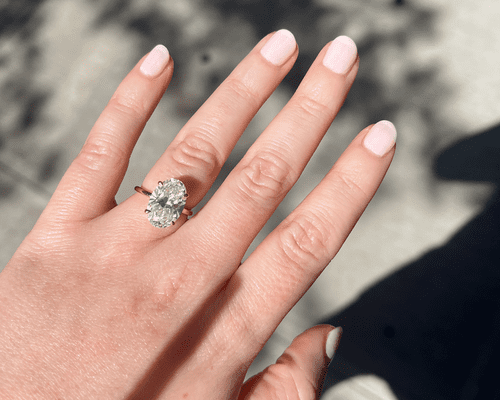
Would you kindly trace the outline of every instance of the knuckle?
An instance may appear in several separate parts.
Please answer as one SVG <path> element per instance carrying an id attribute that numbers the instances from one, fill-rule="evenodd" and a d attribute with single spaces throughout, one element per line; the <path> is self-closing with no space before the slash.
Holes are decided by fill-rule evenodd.
<path id="1" fill-rule="evenodd" d="M 335 176 L 337 181 L 337 191 L 338 195 L 343 196 L 349 204 L 358 204 L 360 199 L 364 200 L 369 200 L 371 196 L 361 185 L 358 178 L 360 174 L 356 171 L 350 170 L 343 170 L 338 172 Z"/>
<path id="2" fill-rule="evenodd" d="M 279 230 L 279 248 L 287 266 L 293 268 L 292 272 L 298 271 L 303 272 L 312 264 L 314 265 L 322 263 L 329 258 L 328 230 L 327 230 L 324 222 L 318 217 L 311 214 L 300 214 Z"/>
<path id="3" fill-rule="evenodd" d="M 166 274 L 158 277 L 156 282 L 153 283 L 153 289 L 151 295 L 152 304 L 156 313 L 167 311 L 173 302 L 177 301 L 180 294 L 182 294 L 182 287 L 187 283 L 187 274 L 178 274 L 174 276 L 170 274 Z"/>
<path id="4" fill-rule="evenodd" d="M 225 87 L 228 89 L 227 96 L 229 101 L 228 104 L 246 104 L 250 103 L 252 107 L 253 106 L 258 107 L 260 98 L 259 93 L 255 92 L 252 88 L 239 79 L 232 78 L 228 78 L 225 83 Z"/>
<path id="5" fill-rule="evenodd" d="M 242 170 L 241 176 L 238 182 L 238 189 L 250 200 L 258 202 L 260 206 L 264 202 L 271 200 L 277 200 L 284 196 L 293 183 L 292 170 L 291 166 L 278 154 L 267 151 L 258 153 Z"/>
<path id="6" fill-rule="evenodd" d="M 222 158 L 218 151 L 213 144 L 202 135 L 198 133 L 186 135 L 186 138 L 179 143 L 174 150 L 172 157 L 175 162 L 182 166 L 206 172 L 210 176 L 218 172 L 222 163 Z"/>
<path id="7" fill-rule="evenodd" d="M 127 160 L 124 151 L 110 141 L 102 138 L 91 139 L 84 145 L 76 160 L 81 165 L 90 170 L 96 171 L 106 167 L 111 163 L 115 166 L 121 164 Z"/>
<path id="8" fill-rule="evenodd" d="M 120 115 L 124 115 L 131 118 L 135 120 L 143 120 L 148 112 L 146 109 L 146 107 L 134 98 L 119 93 L 115 93 L 109 101 L 108 106 L 114 111 L 112 112 Z"/>
<path id="9" fill-rule="evenodd" d="M 302 118 L 306 117 L 306 118 L 314 120 L 318 120 L 323 119 L 331 113 L 330 108 L 308 95 L 304 94 L 299 94 L 294 105 L 298 108 L 299 114 Z"/>

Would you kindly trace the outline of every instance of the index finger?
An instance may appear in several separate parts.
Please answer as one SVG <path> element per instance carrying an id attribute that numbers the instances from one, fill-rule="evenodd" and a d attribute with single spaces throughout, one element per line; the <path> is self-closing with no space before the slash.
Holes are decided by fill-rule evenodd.
<path id="1" fill-rule="evenodd" d="M 173 62 L 167 49 L 162 45 L 158 45 L 151 52 L 144 56 L 120 84 L 93 127 L 81 151 L 63 177 L 48 207 L 53 207 L 71 214 L 71 218 L 75 220 L 91 219 L 107 211 L 115 205 L 114 198 L 125 174 L 130 156 L 138 138 L 169 84 L 173 73 Z"/>

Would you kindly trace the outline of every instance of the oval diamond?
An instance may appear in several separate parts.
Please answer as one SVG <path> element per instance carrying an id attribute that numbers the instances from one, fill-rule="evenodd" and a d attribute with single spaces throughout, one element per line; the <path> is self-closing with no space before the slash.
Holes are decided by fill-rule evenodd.
<path id="1" fill-rule="evenodd" d="M 185 185 L 179 180 L 173 178 L 162 182 L 161 181 L 151 194 L 146 210 L 148 219 L 153 226 L 160 228 L 165 228 L 171 226 L 180 216 L 185 206 L 187 197 Z"/>

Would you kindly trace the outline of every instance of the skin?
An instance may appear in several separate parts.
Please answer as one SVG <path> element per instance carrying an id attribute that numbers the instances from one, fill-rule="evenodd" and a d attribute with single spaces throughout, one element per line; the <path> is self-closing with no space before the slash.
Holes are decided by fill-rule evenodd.
<path id="1" fill-rule="evenodd" d="M 64 176 L 39 220 L 0 276 L 0 392 L 2 399 L 147 399 L 317 399 L 329 361 L 324 348 L 331 325 L 315 326 L 296 338 L 277 363 L 243 384 L 246 370 L 283 318 L 336 254 L 377 189 L 393 157 L 394 149 L 379 157 L 362 146 L 370 126 L 360 133 L 309 196 L 265 239 L 243 264 L 239 264 L 249 245 L 298 178 L 342 104 L 358 70 L 358 59 L 346 74 L 337 74 L 323 66 L 324 47 L 293 97 L 252 146 L 205 207 L 187 222 L 183 215 L 172 228 L 162 229 L 152 228 L 143 212 L 148 199 L 136 193 L 118 206 L 114 197 L 124 176 L 130 154 L 144 126 L 170 82 L 174 67 L 172 58 L 159 76 L 149 77 L 140 73 L 141 60 L 123 81 L 91 131 L 85 145 Z M 187 207 L 192 208 L 204 197 L 245 127 L 294 64 L 299 49 L 280 67 L 269 63 L 260 53 L 269 35 L 256 46 L 178 134 L 142 182 L 144 188 L 154 188 L 159 180 L 175 177 L 184 181 L 190 194 Z"/>

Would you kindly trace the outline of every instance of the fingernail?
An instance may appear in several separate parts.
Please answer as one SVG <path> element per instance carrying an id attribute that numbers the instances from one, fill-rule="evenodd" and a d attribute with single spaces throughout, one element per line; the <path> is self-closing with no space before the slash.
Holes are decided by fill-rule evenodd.
<path id="1" fill-rule="evenodd" d="M 339 345 L 343 330 L 341 327 L 337 327 L 331 331 L 328 335 L 326 343 L 326 354 L 330 361 L 331 362 L 334 357 L 335 354 Z"/>
<path id="2" fill-rule="evenodd" d="M 283 29 L 276 32 L 268 41 L 260 51 L 262 56 L 267 60 L 273 64 L 279 66 L 283 65 L 291 56 L 294 52 L 296 48 L 296 42 L 293 34 L 289 30 Z"/>
<path id="3" fill-rule="evenodd" d="M 343 74 L 349 71 L 356 59 L 357 55 L 357 47 L 353 40 L 346 36 L 339 36 L 331 43 L 323 60 L 323 64 L 332 71 L 338 74 Z"/>
<path id="4" fill-rule="evenodd" d="M 140 68 L 141 72 L 148 77 L 155 77 L 159 75 L 165 68 L 170 58 L 168 49 L 164 46 L 160 44 L 160 45 L 155 46 L 144 60 Z"/>
<path id="5" fill-rule="evenodd" d="M 394 126 L 390 121 L 382 120 L 384 121 L 380 121 L 373 126 L 366 136 L 363 143 L 366 148 L 378 156 L 382 156 L 386 154 L 394 145 L 396 140 L 397 134 L 396 128 Z"/>

